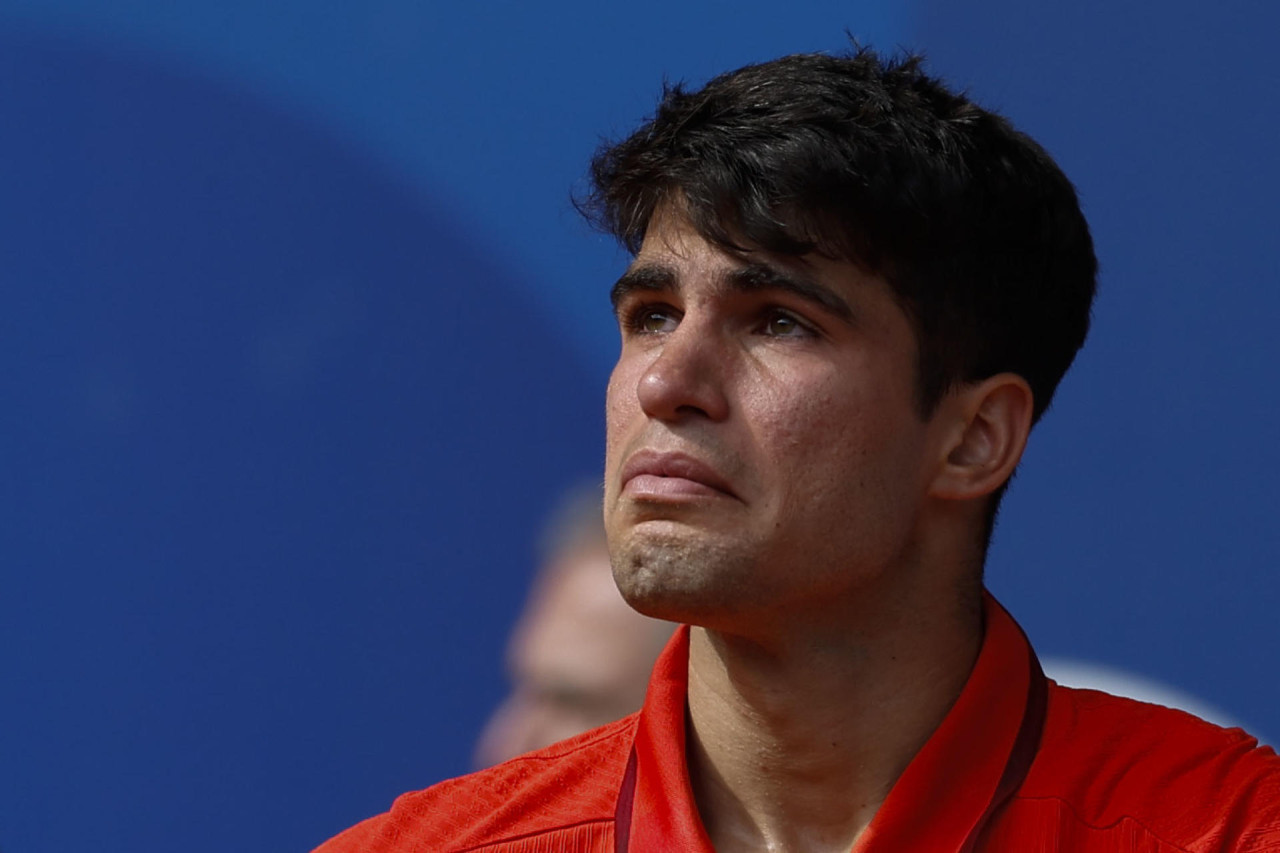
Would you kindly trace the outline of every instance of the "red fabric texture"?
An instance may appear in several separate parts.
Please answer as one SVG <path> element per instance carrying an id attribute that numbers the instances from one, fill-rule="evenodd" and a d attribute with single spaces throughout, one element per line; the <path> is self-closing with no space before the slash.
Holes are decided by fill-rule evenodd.
<path id="1" fill-rule="evenodd" d="M 976 666 L 955 706 L 900 777 L 852 853 L 988 851 L 1111 853 L 1280 853 L 1280 758 L 1238 729 L 1225 730 L 1178 711 L 1049 683 L 1043 727 L 1029 771 L 1017 764 L 1015 748 L 1039 671 L 1027 641 L 1008 613 L 988 597 L 984 642 Z M 713 853 L 695 806 L 684 756 L 688 629 L 680 628 L 656 665 L 642 712 L 618 722 L 492 768 L 399 797 L 389 812 L 357 825 L 319 847 L 317 853 L 612 853 L 618 849 L 616 818 L 622 813 L 627 853 Z M 633 750 L 635 757 L 634 793 L 622 811 L 618 801 Z M 1002 797 L 1011 765 L 1017 770 L 1012 796 Z"/>

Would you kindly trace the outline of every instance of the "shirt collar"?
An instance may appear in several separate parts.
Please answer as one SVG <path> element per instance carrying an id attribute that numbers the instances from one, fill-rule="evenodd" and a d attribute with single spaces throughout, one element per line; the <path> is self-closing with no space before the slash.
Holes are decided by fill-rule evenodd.
<path id="1" fill-rule="evenodd" d="M 1007 612 L 988 593 L 984 597 L 985 633 L 979 656 L 959 698 L 935 732 L 907 766 L 855 846 L 853 853 L 897 853 L 901 851 L 970 851 L 987 819 L 1020 784 L 1035 754 L 1044 717 L 1045 680 L 1025 635 Z M 619 804 L 618 852 L 667 849 L 714 853 L 695 806 L 685 756 L 689 629 L 684 625 L 677 630 L 655 666 L 637 728 L 633 754 Z"/>

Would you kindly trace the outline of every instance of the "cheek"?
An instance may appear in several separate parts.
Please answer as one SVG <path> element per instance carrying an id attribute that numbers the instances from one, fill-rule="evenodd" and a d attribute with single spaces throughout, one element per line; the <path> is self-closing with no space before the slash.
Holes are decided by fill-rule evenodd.
<path id="1" fill-rule="evenodd" d="M 771 388 L 758 387 L 745 404 L 751 411 L 751 417 L 744 419 L 750 434 L 751 455 L 763 482 L 769 484 L 762 492 L 770 505 L 766 511 L 794 522 L 808 516 L 842 477 L 841 457 L 848 447 L 855 426 L 824 385 L 795 381 Z"/>
<path id="2" fill-rule="evenodd" d="M 605 410 L 606 420 L 606 436 L 609 446 L 613 445 L 616 431 L 627 419 L 627 397 L 634 397 L 634 394 L 627 395 L 624 390 L 627 384 L 620 364 L 611 374 L 606 390 Z"/>
<path id="3" fill-rule="evenodd" d="M 886 501 L 902 455 L 903 430 L 908 426 L 895 400 L 871 393 L 857 393 L 858 386 L 845 378 L 832 376 L 820 382 L 792 383 L 786 391 L 759 397 L 756 411 L 769 414 L 756 421 L 758 445 L 767 449 L 764 462 L 772 468 L 771 479 L 781 487 L 778 494 L 786 509 L 814 519 L 842 514 L 842 508 L 848 507 L 864 517 L 877 512 L 879 503 Z"/>
<path id="4" fill-rule="evenodd" d="M 606 481 L 612 476 L 618 456 L 625 448 L 628 435 L 633 429 L 640 412 L 636 389 L 638 379 L 633 362 L 620 361 L 612 373 L 606 389 L 605 411 L 606 421 Z"/>
<path id="5" fill-rule="evenodd" d="M 769 448 L 770 456 L 781 464 L 784 458 L 790 460 L 785 464 L 822 464 L 818 460 L 839 452 L 862 427 L 860 422 L 863 406 L 835 376 L 812 377 L 800 375 L 780 377 L 770 385 L 758 384 L 746 399 L 744 408 L 750 411 L 749 423 L 761 446 Z"/>

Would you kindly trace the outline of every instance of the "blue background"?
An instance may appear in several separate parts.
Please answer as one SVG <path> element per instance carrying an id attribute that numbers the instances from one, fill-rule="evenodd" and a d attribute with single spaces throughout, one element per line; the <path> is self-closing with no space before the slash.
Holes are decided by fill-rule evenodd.
<path id="1" fill-rule="evenodd" d="M 1280 535 L 1277 531 L 1280 275 L 1274 243 L 1280 171 L 1271 149 L 1280 127 L 1275 43 L 1280 7 L 1259 3 L 1077 2 L 1068 9 L 1005 1 L 653 3 L 643 7 L 579 3 L 238 0 L 215 2 L 0 0 L 0 560 L 0 851 L 304 850 L 412 789 L 466 770 L 472 741 L 502 688 L 501 649 L 528 579 L 534 533 L 552 495 L 601 467 L 603 385 L 617 345 L 605 294 L 626 259 L 578 220 L 568 200 L 599 138 L 625 132 L 651 109 L 662 77 L 699 81 L 720 70 L 793 51 L 842 48 L 845 28 L 875 46 L 923 48 L 936 70 L 1041 139 L 1078 184 L 1104 268 L 1094 334 L 1035 438 L 1002 516 L 989 581 L 1046 654 L 1086 658 L 1141 672 L 1203 697 L 1261 731 L 1280 732 Z"/>

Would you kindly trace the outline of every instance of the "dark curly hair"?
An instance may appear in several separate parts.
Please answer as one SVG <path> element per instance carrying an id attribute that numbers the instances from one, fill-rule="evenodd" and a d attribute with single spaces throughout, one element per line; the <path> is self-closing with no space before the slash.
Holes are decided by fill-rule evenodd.
<path id="1" fill-rule="evenodd" d="M 676 198 L 692 226 L 707 240 L 733 251 L 755 248 L 794 256 L 815 252 L 849 261 L 886 279 L 915 326 L 918 339 L 918 397 L 921 414 L 927 417 L 948 388 L 1006 371 L 1022 375 L 1032 388 L 1037 421 L 1086 336 L 1098 269 L 1089 232 L 1072 185 L 1046 152 L 1002 117 L 980 107 L 923 72 L 920 56 L 886 59 L 857 46 L 848 55 L 797 54 L 720 75 L 695 92 L 680 85 L 666 85 L 657 113 L 625 140 L 602 147 L 591 162 L 592 191 L 578 205 L 589 218 L 635 253 L 656 210 Z"/>

